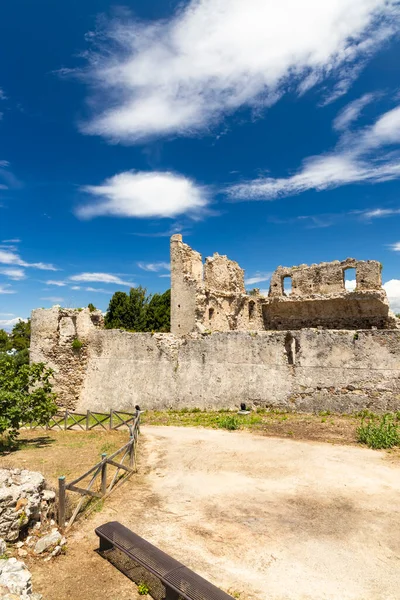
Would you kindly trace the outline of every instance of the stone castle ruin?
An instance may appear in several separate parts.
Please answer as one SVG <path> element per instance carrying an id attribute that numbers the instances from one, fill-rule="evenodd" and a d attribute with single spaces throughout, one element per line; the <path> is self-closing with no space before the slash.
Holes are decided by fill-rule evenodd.
<path id="1" fill-rule="evenodd" d="M 385 292 L 381 285 L 381 264 L 376 261 L 357 261 L 353 259 L 287 268 L 279 266 L 272 276 L 268 296 L 261 295 L 258 290 L 246 293 L 243 271 L 237 263 L 217 254 L 203 262 L 200 254 L 183 243 L 181 234 L 171 237 L 171 333 L 135 333 L 105 329 L 101 312 L 87 309 L 36 309 L 32 313 L 31 362 L 47 362 L 55 370 L 55 388 L 60 406 L 83 411 L 131 410 L 137 403 L 147 408 L 233 408 L 244 402 L 250 405 L 308 412 L 326 410 L 348 413 L 365 408 L 378 412 L 400 409 L 400 331 L 397 318 L 391 313 Z M 345 290 L 345 271 L 350 268 L 356 270 L 356 287 L 354 291 Z M 286 278 L 291 278 L 292 293 L 285 292 Z M 76 338 L 82 343 L 80 349 L 72 346 Z"/>
<path id="2" fill-rule="evenodd" d="M 256 290 L 251 296 L 245 292 L 244 272 L 237 263 L 217 254 L 203 262 L 201 255 L 182 242 L 182 236 L 178 234 L 171 238 L 171 332 L 177 335 L 185 335 L 197 330 L 222 331 L 241 331 L 294 330 L 313 327 L 323 327 L 327 329 L 379 329 L 396 328 L 397 320 L 390 311 L 386 293 L 382 288 L 381 265 L 378 261 L 357 261 L 353 259 L 287 268 L 281 266 L 273 273 L 268 297 L 263 296 Z M 345 271 L 351 268 L 356 270 L 356 289 L 352 292 L 345 290 Z M 291 294 L 287 295 L 284 290 L 284 279 L 290 279 L 292 284 Z"/>

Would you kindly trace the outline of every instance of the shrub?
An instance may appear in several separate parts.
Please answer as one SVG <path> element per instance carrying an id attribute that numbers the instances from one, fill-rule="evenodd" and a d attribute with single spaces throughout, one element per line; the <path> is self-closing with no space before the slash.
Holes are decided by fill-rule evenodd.
<path id="1" fill-rule="evenodd" d="M 363 443 L 374 449 L 385 449 L 400 445 L 400 434 L 398 422 L 396 420 L 394 415 L 388 414 L 384 415 L 377 421 L 373 419 L 366 422 L 364 418 L 360 426 L 357 430 L 357 440 L 361 443 Z"/>
<path id="2" fill-rule="evenodd" d="M 237 417 L 230 415 L 231 416 L 226 416 L 219 419 L 218 423 L 218 427 L 227 429 L 228 430 L 236 430 L 240 428 L 240 423 Z"/>
<path id="3" fill-rule="evenodd" d="M 94 312 L 96 309 L 96 307 L 91 303 L 89 303 L 88 306 L 88 308 L 90 312 Z"/>
<path id="4" fill-rule="evenodd" d="M 82 341 L 77 338 L 75 338 L 72 343 L 72 348 L 75 350 L 80 350 L 83 346 L 84 345 Z"/>
<path id="5" fill-rule="evenodd" d="M 0 359 L 0 435 L 6 433 L 12 442 L 17 438 L 19 427 L 24 423 L 35 422 L 39 425 L 45 425 L 56 412 L 55 396 L 52 392 L 51 379 L 53 372 L 42 363 L 27 365 L 17 366 L 12 356 L 2 355 Z"/>

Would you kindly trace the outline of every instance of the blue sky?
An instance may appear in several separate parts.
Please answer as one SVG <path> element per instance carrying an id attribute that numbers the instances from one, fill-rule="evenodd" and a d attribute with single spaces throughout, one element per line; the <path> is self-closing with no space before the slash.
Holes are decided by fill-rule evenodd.
<path id="1" fill-rule="evenodd" d="M 104 0 L 57 2 L 53 0 L 13 0 L 0 6 L 0 280 L 0 327 L 10 327 L 16 318 L 27 318 L 34 307 L 84 306 L 91 302 L 105 311 L 112 293 L 138 283 L 157 293 L 168 289 L 169 235 L 181 231 L 186 242 L 206 256 L 216 251 L 240 262 L 250 286 L 267 290 L 269 273 L 279 266 L 350 258 L 379 260 L 384 264 L 383 279 L 393 308 L 400 311 L 400 197 L 400 6 L 393 0 L 202 0 L 194 1 L 132 0 L 123 7 Z"/>

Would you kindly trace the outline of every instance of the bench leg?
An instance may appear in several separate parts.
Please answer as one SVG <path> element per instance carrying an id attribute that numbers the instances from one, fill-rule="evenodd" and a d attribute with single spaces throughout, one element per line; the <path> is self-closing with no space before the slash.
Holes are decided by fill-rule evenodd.
<path id="1" fill-rule="evenodd" d="M 102 537 L 99 538 L 100 543 L 99 550 L 101 551 L 105 551 L 110 550 L 113 548 L 113 544 L 109 541 L 106 539 Z"/>

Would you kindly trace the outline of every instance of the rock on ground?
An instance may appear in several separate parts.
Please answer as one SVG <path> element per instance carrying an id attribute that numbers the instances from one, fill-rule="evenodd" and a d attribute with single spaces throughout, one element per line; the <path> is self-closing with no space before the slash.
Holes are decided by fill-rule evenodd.
<path id="1" fill-rule="evenodd" d="M 13 469 L 0 469 L 0 537 L 9 542 L 17 541 L 21 530 L 28 526 L 40 521 L 46 519 L 51 512 L 55 497 L 55 492 L 45 489 L 46 481 L 41 473 L 27 470 Z"/>
<path id="2" fill-rule="evenodd" d="M 57 531 L 53 531 L 53 532 L 39 539 L 35 546 L 34 550 L 35 554 L 40 554 L 47 550 L 58 546 L 62 538 L 61 534 Z"/>

